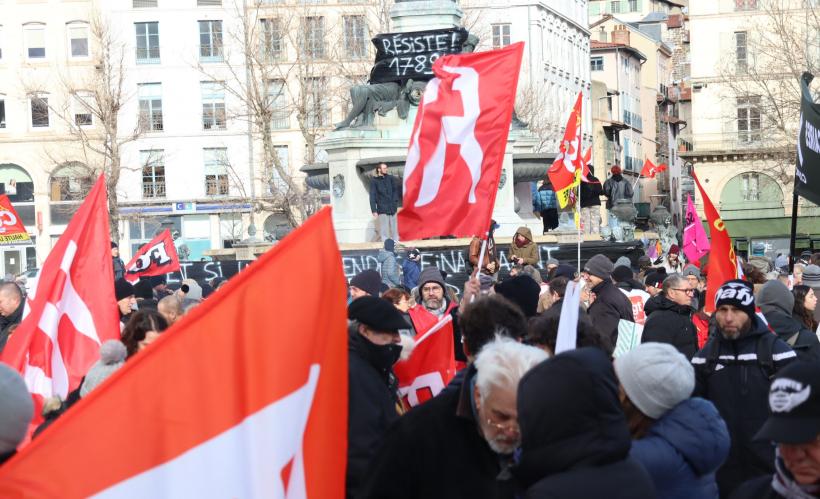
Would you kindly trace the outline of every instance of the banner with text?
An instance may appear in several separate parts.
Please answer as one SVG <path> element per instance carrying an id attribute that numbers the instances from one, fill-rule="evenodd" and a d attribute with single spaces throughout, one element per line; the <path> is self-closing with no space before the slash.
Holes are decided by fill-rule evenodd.
<path id="1" fill-rule="evenodd" d="M 432 66 L 436 59 L 444 55 L 461 53 L 463 46 L 467 39 L 468 33 L 463 27 L 446 29 L 400 33 L 389 33 L 376 35 L 372 40 L 377 52 L 374 65 L 370 74 L 370 83 L 401 82 L 411 79 L 415 81 L 424 81 L 429 80 L 433 77 Z"/>
<path id="2" fill-rule="evenodd" d="M 797 194 L 816 204 L 820 204 L 820 106 L 814 103 L 809 86 L 814 77 L 806 71 L 801 78 L 801 112 L 797 148 L 797 160 L 795 176 L 795 190 Z"/>

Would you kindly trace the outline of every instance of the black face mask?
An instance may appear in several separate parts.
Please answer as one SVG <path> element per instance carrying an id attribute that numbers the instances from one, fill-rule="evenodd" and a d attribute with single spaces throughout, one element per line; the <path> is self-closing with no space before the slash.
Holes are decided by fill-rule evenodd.
<path id="1" fill-rule="evenodd" d="M 386 345 L 376 345 L 362 335 L 361 340 L 370 362 L 376 367 L 381 370 L 390 370 L 395 363 L 399 360 L 402 349 L 400 344 L 391 343 Z"/>

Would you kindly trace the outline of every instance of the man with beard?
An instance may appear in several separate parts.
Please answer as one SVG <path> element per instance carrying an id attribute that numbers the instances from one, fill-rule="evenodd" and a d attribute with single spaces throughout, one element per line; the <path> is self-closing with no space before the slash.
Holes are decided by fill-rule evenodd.
<path id="1" fill-rule="evenodd" d="M 728 497 L 738 485 L 749 479 L 774 472 L 774 448 L 767 442 L 756 442 L 752 439 L 768 417 L 767 410 L 769 379 L 782 368 L 796 359 L 796 354 L 787 344 L 769 331 L 766 325 L 755 313 L 755 301 L 752 285 L 744 280 L 733 280 L 722 284 L 715 296 L 715 318 L 717 332 L 692 359 L 696 374 L 696 388 L 694 394 L 712 401 L 725 421 L 730 432 L 731 446 L 729 457 L 717 473 L 717 481 L 721 497 Z"/>
<path id="2" fill-rule="evenodd" d="M 408 311 L 418 338 L 422 336 L 448 314 L 452 316 L 453 322 L 454 348 L 456 361 L 466 361 L 461 344 L 461 336 L 458 324 L 458 304 L 450 301 L 446 296 L 445 290 L 446 286 L 440 270 L 436 267 L 428 267 L 422 271 L 419 277 L 416 300 L 417 304 Z"/>

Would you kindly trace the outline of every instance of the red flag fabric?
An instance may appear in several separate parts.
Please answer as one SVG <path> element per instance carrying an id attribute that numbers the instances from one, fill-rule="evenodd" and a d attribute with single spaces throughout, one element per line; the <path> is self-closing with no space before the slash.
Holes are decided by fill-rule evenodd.
<path id="1" fill-rule="evenodd" d="M 408 408 L 416 406 L 436 396 L 450 381 L 455 376 L 456 368 L 454 356 L 452 316 L 448 313 L 424 334 L 417 334 L 415 347 L 407 360 L 398 362 L 394 366 L 394 371 L 399 381 L 399 388 L 404 406 Z"/>
<path id="2" fill-rule="evenodd" d="M 581 137 L 583 93 L 579 92 L 576 102 L 568 119 L 563 140 L 561 142 L 558 155 L 548 170 L 548 176 L 555 192 L 561 208 L 565 208 L 571 201 L 571 191 L 579 185 L 584 167 L 584 161 L 581 151 Z"/>
<path id="3" fill-rule="evenodd" d="M 587 149 L 582 158 L 583 164 L 583 168 L 581 178 L 582 182 L 590 183 L 589 177 L 590 173 L 591 153 L 591 146 L 587 148 Z"/>
<path id="4" fill-rule="evenodd" d="M 325 208 L 183 318 L 70 409 L 20 453 L 0 467 L 0 497 L 86 497 L 100 493 L 113 497 L 280 497 L 343 498 L 346 460 L 348 380 L 345 287 L 341 258 L 332 227 L 330 210 Z M 289 287 L 273 284 L 300 281 L 298 294 Z"/>
<path id="5" fill-rule="evenodd" d="M 646 158 L 640 175 L 644 177 L 651 178 L 655 178 L 656 174 L 664 171 L 668 168 L 666 164 L 655 165 L 649 158 Z"/>
<path id="6" fill-rule="evenodd" d="M 519 42 L 498 50 L 442 56 L 432 65 L 435 77 L 428 83 L 417 114 L 409 145 L 404 174 L 404 202 L 397 219 L 400 238 L 406 240 L 445 235 L 472 236 L 486 233 L 496 197 L 512 114 L 524 44 Z"/>
<path id="7" fill-rule="evenodd" d="M 125 279 L 132 282 L 136 282 L 143 277 L 161 275 L 180 270 L 180 261 L 169 229 L 166 229 L 147 244 L 143 245 L 125 267 Z"/>
<path id="8" fill-rule="evenodd" d="M 120 338 L 119 321 L 113 283 L 113 272 L 110 244 L 108 208 L 104 175 L 97 181 L 44 262 L 36 288 L 29 297 L 23 319 L 9 339 L 0 359 L 14 368 L 23 376 L 35 402 L 35 416 L 33 426 L 42 421 L 40 411 L 44 398 L 55 396 L 66 397 L 69 392 L 77 388 L 86 372 L 99 357 L 99 348 L 103 341 Z"/>
<path id="9" fill-rule="evenodd" d="M 693 172 L 693 177 L 703 200 L 705 214 L 710 228 L 711 249 L 707 266 L 707 283 L 705 312 L 713 312 L 715 308 L 715 295 L 721 285 L 727 281 L 736 279 L 737 273 L 737 264 L 736 257 L 730 237 L 718 212 L 699 182 L 697 175 Z"/>
<path id="10" fill-rule="evenodd" d="M 14 209 L 8 196 L 4 194 L 0 196 L 0 244 L 17 244 L 30 241 L 30 237 L 23 224 L 22 220 Z"/>

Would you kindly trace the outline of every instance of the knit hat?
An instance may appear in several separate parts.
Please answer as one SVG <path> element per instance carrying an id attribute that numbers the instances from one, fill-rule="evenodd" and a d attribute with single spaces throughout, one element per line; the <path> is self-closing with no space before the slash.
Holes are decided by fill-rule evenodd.
<path id="1" fill-rule="evenodd" d="M 120 301 L 121 300 L 135 295 L 134 286 L 129 282 L 121 278 L 116 280 L 114 284 L 116 301 Z"/>
<path id="2" fill-rule="evenodd" d="M 766 314 L 775 309 L 783 312 L 790 316 L 792 315 L 795 300 L 794 296 L 785 285 L 779 280 L 775 279 L 768 282 L 762 287 L 758 294 L 756 301 L 762 312 Z"/>
<path id="3" fill-rule="evenodd" d="M 631 260 L 626 256 L 620 256 L 616 261 L 614 265 L 616 267 L 621 266 L 625 266 L 629 268 L 631 268 L 632 264 Z"/>
<path id="4" fill-rule="evenodd" d="M 621 174 L 622 172 L 622 168 L 616 165 L 610 168 L 612 169 L 610 170 L 613 175 Z"/>
<path id="5" fill-rule="evenodd" d="M 418 283 L 418 287 L 420 291 L 424 286 L 427 282 L 434 282 L 440 285 L 444 289 L 446 289 L 446 286 L 440 270 L 436 266 L 431 266 L 426 268 L 420 273 Z"/>
<path id="6" fill-rule="evenodd" d="M 698 278 L 702 277 L 701 276 L 700 270 L 694 265 L 693 264 L 689 264 L 684 267 L 682 274 L 685 277 L 692 275 Z"/>
<path id="7" fill-rule="evenodd" d="M 355 276 L 350 280 L 350 285 L 358 288 L 375 297 L 379 297 L 379 290 L 382 279 L 378 271 L 371 269 L 366 269 Z"/>
<path id="8" fill-rule="evenodd" d="M 668 253 L 669 255 L 676 254 L 674 255 L 679 255 L 680 253 L 680 249 L 678 245 L 674 244 L 670 246 Z"/>
<path id="9" fill-rule="evenodd" d="M 160 274 L 162 275 L 150 276 L 148 279 L 152 288 L 163 284 L 167 284 L 167 276 L 164 274 Z"/>
<path id="10" fill-rule="evenodd" d="M 755 314 L 755 300 L 753 286 L 749 283 L 742 280 L 730 280 L 723 284 L 718 290 L 715 296 L 715 307 L 718 308 L 724 305 L 731 305 L 743 310 L 751 319 Z"/>
<path id="11" fill-rule="evenodd" d="M 125 345 L 121 341 L 115 340 L 108 340 L 101 345 L 100 350 L 100 359 L 94 363 L 86 375 L 80 390 L 80 397 L 84 397 L 111 375 L 124 364 L 127 353 Z"/>
<path id="12" fill-rule="evenodd" d="M 395 241 L 389 238 L 384 241 L 384 249 L 389 252 L 394 252 L 395 248 Z"/>
<path id="13" fill-rule="evenodd" d="M 135 296 L 144 300 L 149 300 L 153 299 L 153 290 L 150 281 L 146 279 L 141 279 L 138 283 L 133 286 Z"/>
<path id="14" fill-rule="evenodd" d="M 801 252 L 800 258 L 802 259 L 809 260 L 812 256 L 813 254 L 811 250 L 803 250 L 805 251 Z"/>
<path id="15" fill-rule="evenodd" d="M 185 292 L 185 298 L 190 300 L 201 301 L 203 298 L 203 294 L 201 286 L 193 279 L 186 279 L 182 281 L 182 284 L 188 286 L 188 291 Z"/>
<path id="16" fill-rule="evenodd" d="M 373 296 L 364 296 L 353 301 L 348 307 L 348 316 L 350 320 L 356 320 L 379 331 L 396 331 L 408 328 L 408 324 L 399 310 L 393 304 L 386 300 Z"/>
<path id="17" fill-rule="evenodd" d="M 34 405 L 30 394 L 22 377 L 13 369 L 6 364 L 0 363 L 0 415 L 0 454 L 5 454 L 14 451 L 25 436 L 34 413 Z"/>
<path id="18" fill-rule="evenodd" d="M 695 386 L 695 374 L 691 363 L 674 347 L 666 343 L 648 342 L 639 345 L 629 352 L 614 359 L 614 369 L 627 396 L 640 411 L 651 418 L 658 419 L 678 404 L 691 396 Z"/>
<path id="19" fill-rule="evenodd" d="M 642 269 L 646 267 L 651 267 L 652 263 L 652 261 L 648 256 L 644 255 L 643 255 L 638 258 L 638 267 Z"/>
<path id="20" fill-rule="evenodd" d="M 661 288 L 664 280 L 667 276 L 665 273 L 657 272 L 651 272 L 646 275 L 644 285 L 650 287 Z"/>
<path id="21" fill-rule="evenodd" d="M 813 288 L 820 288 L 820 266 L 814 265 L 809 265 L 804 268 L 802 278 L 802 282 L 803 284 Z"/>
<path id="22" fill-rule="evenodd" d="M 528 275 L 524 274 L 520 274 L 495 285 L 495 292 L 503 296 L 520 307 L 525 316 L 529 318 L 536 315 L 540 291 L 540 287 L 536 281 Z"/>
<path id="23" fill-rule="evenodd" d="M 602 254 L 597 254 L 590 259 L 584 266 L 584 271 L 601 279 L 609 279 L 614 268 L 612 261 L 609 258 Z"/>
<path id="24" fill-rule="evenodd" d="M 625 266 L 621 265 L 615 267 L 611 274 L 613 281 L 617 283 L 624 282 L 630 280 L 634 278 L 634 275 L 630 267 Z"/>
<path id="25" fill-rule="evenodd" d="M 549 267 L 550 265 L 554 265 L 556 266 L 560 265 L 560 261 L 554 258 L 549 258 L 546 263 L 546 266 Z"/>
<path id="26" fill-rule="evenodd" d="M 576 269 L 570 265 L 566 264 L 559 264 L 554 273 L 553 277 L 564 277 L 570 280 L 574 280 L 576 276 Z"/>
<path id="27" fill-rule="evenodd" d="M 111 249 L 118 248 L 118 244 L 116 242 L 112 241 L 111 244 Z"/>

